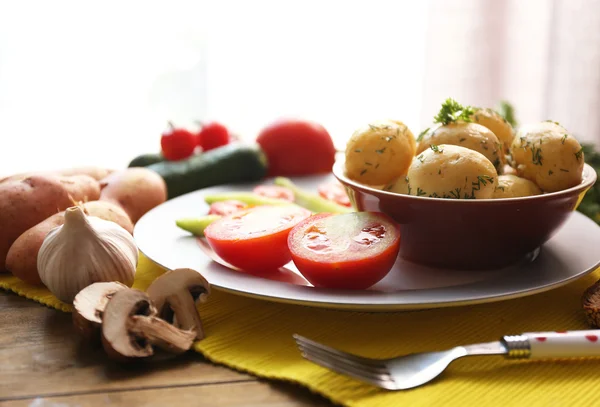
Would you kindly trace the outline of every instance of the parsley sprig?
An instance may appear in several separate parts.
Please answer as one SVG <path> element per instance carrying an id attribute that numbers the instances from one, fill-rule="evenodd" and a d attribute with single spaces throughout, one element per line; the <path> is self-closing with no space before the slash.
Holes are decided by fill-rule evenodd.
<path id="1" fill-rule="evenodd" d="M 464 106 L 452 98 L 448 98 L 442 105 L 439 112 L 434 118 L 434 123 L 440 123 L 444 125 L 447 125 L 456 121 L 471 122 L 471 117 L 474 113 L 473 107 L 469 106 Z"/>

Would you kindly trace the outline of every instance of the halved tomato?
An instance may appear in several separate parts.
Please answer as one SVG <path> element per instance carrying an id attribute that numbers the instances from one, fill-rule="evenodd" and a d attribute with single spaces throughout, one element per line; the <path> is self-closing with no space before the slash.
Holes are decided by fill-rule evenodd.
<path id="1" fill-rule="evenodd" d="M 225 216 L 239 211 L 248 207 L 246 203 L 236 200 L 227 200 L 221 201 L 213 202 L 210 206 L 208 214 L 213 215 Z"/>
<path id="2" fill-rule="evenodd" d="M 294 201 L 294 195 L 293 191 L 288 188 L 274 185 L 260 185 L 255 187 L 253 191 L 255 194 L 263 196 L 270 198 L 281 199 L 286 200 L 292 202 Z"/>
<path id="3" fill-rule="evenodd" d="M 204 233 L 208 243 L 221 258 L 232 265 L 255 274 L 269 274 L 291 261 L 291 255 L 287 243 L 288 234 L 294 226 L 311 215 L 310 211 L 295 205 L 269 206 L 264 205 L 243 210 L 224 217 L 212 223 L 205 229 Z"/>
<path id="4" fill-rule="evenodd" d="M 387 216 L 381 213 L 365 212 L 355 212 L 353 213 L 333 215 L 329 214 L 314 215 L 295 226 L 289 234 L 288 243 L 294 263 L 303 276 L 316 287 L 351 289 L 365 289 L 375 284 L 388 274 L 395 262 L 399 251 L 400 235 L 398 226 Z"/>
<path id="5" fill-rule="evenodd" d="M 342 184 L 334 181 L 335 182 L 328 182 L 318 185 L 318 192 L 320 196 L 326 199 L 337 203 L 344 206 L 351 207 L 351 202 Z"/>

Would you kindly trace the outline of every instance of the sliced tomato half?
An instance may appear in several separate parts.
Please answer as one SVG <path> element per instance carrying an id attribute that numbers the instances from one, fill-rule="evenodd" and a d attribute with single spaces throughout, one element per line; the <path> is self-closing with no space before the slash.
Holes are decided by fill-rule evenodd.
<path id="1" fill-rule="evenodd" d="M 337 203 L 343 206 L 351 207 L 351 202 L 342 184 L 338 182 L 329 182 L 318 185 L 318 192 L 320 196 L 326 199 Z"/>
<path id="2" fill-rule="evenodd" d="M 239 211 L 248 207 L 246 203 L 236 200 L 225 200 L 223 201 L 218 201 L 211 204 L 209 210 L 208 215 L 214 215 L 225 216 Z"/>
<path id="3" fill-rule="evenodd" d="M 255 274 L 269 274 L 291 261 L 291 255 L 287 243 L 288 234 L 294 226 L 311 215 L 310 211 L 295 205 L 285 205 L 281 206 L 258 206 L 226 216 L 212 223 L 205 229 L 204 233 L 208 243 L 217 254 L 224 260 L 234 266 Z"/>
<path id="4" fill-rule="evenodd" d="M 334 215 L 328 214 L 314 215 L 295 226 L 289 234 L 288 243 L 294 263 L 303 276 L 316 287 L 348 289 L 365 289 L 375 284 L 388 274 L 395 262 L 399 251 L 400 235 L 398 226 L 387 216 L 380 213 L 362 212 Z"/>
<path id="5" fill-rule="evenodd" d="M 263 196 L 270 198 L 281 199 L 286 200 L 292 202 L 294 201 L 294 195 L 293 191 L 288 188 L 274 185 L 260 185 L 255 187 L 253 191 L 255 194 Z"/>

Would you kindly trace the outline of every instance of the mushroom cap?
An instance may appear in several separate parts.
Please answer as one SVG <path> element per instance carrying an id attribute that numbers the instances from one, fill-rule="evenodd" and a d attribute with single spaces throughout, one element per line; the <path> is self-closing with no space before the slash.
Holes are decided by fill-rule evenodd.
<path id="1" fill-rule="evenodd" d="M 129 330 L 132 324 L 132 316 L 136 315 L 151 316 L 156 315 L 156 310 L 147 294 L 139 290 L 133 289 L 117 291 L 113 296 L 106 306 L 103 317 L 102 328 L 102 342 L 105 350 L 109 356 L 117 358 L 134 358 L 151 356 L 153 353 L 153 349 L 150 343 L 142 338 L 138 338 L 131 334 Z"/>
<path id="2" fill-rule="evenodd" d="M 84 337 L 89 340 L 99 338 L 99 329 L 102 322 L 102 316 L 109 301 L 115 292 L 129 288 L 120 282 L 99 282 L 90 285 L 80 291 L 75 297 L 73 303 L 73 311 L 72 316 L 75 329 Z"/>
<path id="3" fill-rule="evenodd" d="M 169 297 L 180 294 L 184 290 L 190 292 L 195 301 L 205 302 L 211 291 L 209 282 L 197 271 L 189 268 L 179 268 L 167 272 L 154 280 L 147 290 L 148 295 L 160 313 Z"/>

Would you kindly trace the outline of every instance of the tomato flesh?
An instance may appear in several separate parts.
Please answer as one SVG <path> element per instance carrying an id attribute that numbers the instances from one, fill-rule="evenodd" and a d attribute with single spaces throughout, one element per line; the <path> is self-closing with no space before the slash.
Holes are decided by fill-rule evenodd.
<path id="1" fill-rule="evenodd" d="M 361 212 L 335 215 L 327 214 L 318 214 L 303 221 L 293 228 L 289 235 L 288 240 L 293 262 L 304 277 L 316 287 L 348 289 L 367 289 L 385 277 L 394 265 L 399 251 L 400 235 L 398 226 L 387 216 L 381 213 Z"/>
<path id="2" fill-rule="evenodd" d="M 218 201 L 211 204 L 208 213 L 210 215 L 214 215 L 225 216 L 239 211 L 248 207 L 248 205 L 243 202 L 236 200 L 227 200 L 223 201 Z"/>
<path id="3" fill-rule="evenodd" d="M 260 185 L 255 187 L 253 191 L 255 194 L 263 196 L 270 198 L 286 200 L 286 201 L 293 202 L 294 200 L 294 195 L 293 191 L 288 188 L 274 185 Z"/>
<path id="4" fill-rule="evenodd" d="M 329 183 L 324 183 L 318 186 L 318 191 L 319 195 L 326 199 L 337 203 L 343 206 L 351 207 L 351 202 L 342 184 L 338 182 L 327 182 Z"/>
<path id="5" fill-rule="evenodd" d="M 310 211 L 294 205 L 276 206 L 268 206 L 264 205 L 243 210 L 224 217 L 212 223 L 205 229 L 204 233 L 208 243 L 215 252 L 224 260 L 234 266 L 246 271 L 256 274 L 269 274 L 291 261 L 291 255 L 287 244 L 287 240 L 290 230 L 297 224 L 311 215 Z"/>

